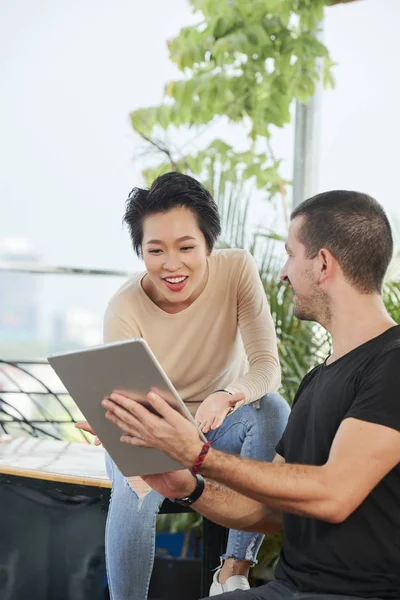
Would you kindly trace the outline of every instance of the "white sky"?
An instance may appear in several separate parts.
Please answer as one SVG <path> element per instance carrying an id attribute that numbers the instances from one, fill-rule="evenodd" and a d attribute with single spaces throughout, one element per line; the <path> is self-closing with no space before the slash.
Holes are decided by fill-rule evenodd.
<path id="1" fill-rule="evenodd" d="M 169 62 L 166 41 L 194 19 L 187 0 L 112 0 L 1 0 L 0 8 L 0 235 L 21 235 L 29 238 L 40 253 L 43 263 L 134 270 L 139 264 L 133 257 L 127 233 L 120 227 L 125 197 L 134 185 L 142 183 L 140 175 L 143 164 L 135 160 L 136 142 L 130 128 L 128 113 L 136 107 L 157 103 L 161 100 L 165 81 L 179 76 L 177 69 Z M 356 188 L 376 196 L 391 214 L 400 214 L 398 195 L 398 147 L 400 136 L 398 41 L 397 35 L 400 28 L 400 0 L 361 0 L 352 4 L 326 9 L 325 41 L 337 65 L 335 90 L 323 93 L 321 109 L 320 163 L 318 191 L 336 188 Z M 285 176 L 292 177 L 293 127 L 288 127 L 273 138 L 275 153 L 285 159 Z M 71 292 L 75 302 L 85 304 L 89 289 L 81 284 Z M 104 296 L 115 283 L 108 282 Z"/>

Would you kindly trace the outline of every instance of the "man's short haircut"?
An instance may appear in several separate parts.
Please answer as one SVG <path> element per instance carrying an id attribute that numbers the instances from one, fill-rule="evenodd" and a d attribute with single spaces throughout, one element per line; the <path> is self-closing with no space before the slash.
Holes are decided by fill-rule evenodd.
<path id="1" fill-rule="evenodd" d="M 299 240 L 305 247 L 309 258 L 316 256 L 320 249 L 325 248 L 331 252 L 338 262 L 346 278 L 359 292 L 367 294 L 381 291 L 384 277 L 393 254 L 393 239 L 390 224 L 383 208 L 374 198 L 359 192 L 340 190 L 335 190 L 319 194 L 306 200 L 293 210 L 291 219 L 301 216 L 304 220 L 299 233 Z"/>
<path id="2" fill-rule="evenodd" d="M 134 249 L 137 255 L 141 257 L 141 251 L 143 236 L 143 221 L 147 216 L 158 213 L 165 212 L 177 207 L 183 207 L 192 211 L 197 220 L 198 225 L 205 238 L 208 251 L 211 252 L 217 239 L 221 232 L 220 216 L 217 205 L 210 193 L 195 179 L 187 175 L 176 172 L 170 172 L 156 178 L 148 191 L 137 187 L 131 191 L 126 202 L 126 208 L 123 221 L 127 224 Z"/>

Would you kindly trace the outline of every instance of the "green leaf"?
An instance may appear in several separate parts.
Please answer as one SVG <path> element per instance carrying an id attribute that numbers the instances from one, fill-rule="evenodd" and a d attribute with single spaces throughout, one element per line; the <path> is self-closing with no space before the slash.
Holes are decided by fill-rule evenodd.
<path id="1" fill-rule="evenodd" d="M 315 358 L 301 340 L 302 334 L 308 343 L 314 332 L 297 322 L 293 315 L 289 293 L 272 281 L 271 273 L 276 274 L 276 260 L 268 245 L 272 242 L 261 237 L 253 237 L 247 222 L 249 203 L 255 188 L 262 190 L 262 195 L 277 209 L 286 203 L 281 191 L 288 183 L 282 179 L 280 160 L 271 155 L 271 133 L 275 127 L 283 127 L 291 121 L 290 108 L 296 100 L 307 103 L 314 92 L 317 81 L 322 80 L 327 87 L 334 84 L 332 73 L 334 64 L 325 45 L 316 38 L 327 0 L 201 0 L 189 0 L 198 17 L 197 23 L 182 28 L 176 37 L 168 42 L 170 57 L 182 74 L 165 85 L 165 99 L 157 106 L 139 108 L 131 113 L 132 128 L 145 141 L 152 153 L 158 152 L 155 163 L 144 172 L 147 182 L 159 174 L 175 169 L 192 174 L 203 181 L 212 189 L 221 209 L 224 225 L 224 242 L 230 246 L 247 244 L 251 249 L 262 255 L 262 275 L 266 291 L 273 294 L 277 325 L 284 341 L 285 331 L 296 332 L 296 343 L 304 357 L 282 348 L 282 357 L 286 360 L 285 385 L 288 391 L 292 390 L 298 374 L 309 366 Z M 233 124 L 243 134 L 240 152 L 213 130 L 221 122 Z M 181 130 L 189 142 L 174 144 L 174 135 Z"/>

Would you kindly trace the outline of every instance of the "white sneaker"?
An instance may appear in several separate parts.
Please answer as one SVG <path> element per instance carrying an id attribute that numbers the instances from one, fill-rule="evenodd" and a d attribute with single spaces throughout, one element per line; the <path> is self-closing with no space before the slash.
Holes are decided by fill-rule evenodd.
<path id="1" fill-rule="evenodd" d="M 209 593 L 210 597 L 218 595 L 227 592 L 238 590 L 246 590 L 251 589 L 247 578 L 243 576 L 238 575 L 229 577 L 224 584 L 219 582 L 219 574 L 222 568 L 219 568 L 214 574 L 213 581 Z"/>
<path id="2" fill-rule="evenodd" d="M 215 571 L 213 578 L 212 584 L 209 591 L 209 596 L 215 596 L 223 593 L 226 592 L 226 584 L 223 584 L 219 582 L 219 574 L 221 570 L 221 568 L 220 568 Z"/>
<path id="3" fill-rule="evenodd" d="M 250 585 L 248 579 L 244 576 L 237 575 L 235 576 L 228 577 L 225 583 L 225 588 L 226 592 L 229 592 L 237 590 L 250 590 Z"/>

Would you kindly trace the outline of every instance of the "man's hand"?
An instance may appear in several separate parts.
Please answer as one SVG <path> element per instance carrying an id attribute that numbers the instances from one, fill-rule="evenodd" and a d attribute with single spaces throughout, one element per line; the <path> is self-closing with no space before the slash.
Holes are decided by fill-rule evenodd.
<path id="1" fill-rule="evenodd" d="M 147 401 L 158 414 L 154 414 L 143 405 L 140 398 L 128 392 L 114 391 L 109 398 L 103 399 L 102 406 L 107 409 L 106 418 L 119 427 L 122 431 L 121 441 L 135 446 L 155 448 L 164 452 L 187 467 L 191 467 L 202 449 L 203 443 L 195 426 L 187 419 L 169 405 L 167 401 L 154 391 L 150 392 L 147 397 Z"/>
<path id="2" fill-rule="evenodd" d="M 87 432 L 95 436 L 94 441 L 94 445 L 98 446 L 102 444 L 100 440 L 88 422 L 84 421 L 80 422 L 75 422 L 75 427 Z"/>
<path id="3" fill-rule="evenodd" d="M 206 433 L 220 427 L 229 412 L 236 404 L 236 403 L 245 399 L 244 393 L 237 393 L 232 395 L 227 392 L 215 392 L 207 397 L 201 404 L 197 410 L 195 417 L 195 420 L 202 432 Z"/>

